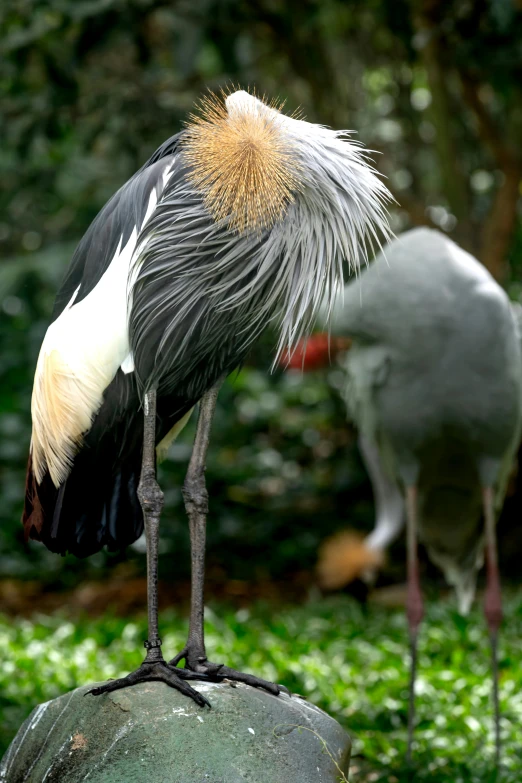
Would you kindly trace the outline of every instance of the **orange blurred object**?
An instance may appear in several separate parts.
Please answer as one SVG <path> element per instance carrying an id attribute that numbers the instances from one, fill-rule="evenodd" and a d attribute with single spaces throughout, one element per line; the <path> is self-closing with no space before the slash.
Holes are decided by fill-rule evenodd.
<path id="1" fill-rule="evenodd" d="M 383 566 L 385 558 L 384 553 L 378 549 L 371 549 L 365 544 L 364 536 L 356 531 L 346 530 L 338 533 L 326 540 L 321 546 L 317 568 L 317 576 L 320 587 L 327 590 L 338 590 L 355 579 L 366 576 L 366 572 L 374 572 Z"/>

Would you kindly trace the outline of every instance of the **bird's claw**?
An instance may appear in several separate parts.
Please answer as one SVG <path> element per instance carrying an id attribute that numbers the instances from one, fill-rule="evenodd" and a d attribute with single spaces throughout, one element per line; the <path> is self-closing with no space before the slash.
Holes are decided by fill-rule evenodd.
<path id="1" fill-rule="evenodd" d="M 187 679 L 203 679 L 216 682 L 221 682 L 225 679 L 235 682 L 241 682 L 250 686 L 263 689 L 272 694 L 277 696 L 282 691 L 289 695 L 291 694 L 285 687 L 265 680 L 256 676 L 238 671 L 222 664 L 213 663 L 202 657 L 194 658 L 185 651 L 171 660 L 169 664 L 174 671 L 178 672 L 180 677 Z M 186 661 L 186 668 L 178 668 L 177 665 L 184 657 Z"/>
<path id="2" fill-rule="evenodd" d="M 261 688 L 274 695 L 279 695 L 281 691 L 281 686 L 250 674 L 244 673 L 222 665 L 214 676 L 220 680 L 227 679 L 231 681 L 240 682 L 257 688 Z"/>
<path id="3" fill-rule="evenodd" d="M 201 707 L 207 706 L 211 707 L 210 702 L 201 694 L 189 685 L 185 680 L 192 679 L 209 680 L 205 675 L 196 675 L 195 673 L 169 666 L 164 660 L 151 663 L 144 663 L 136 670 L 125 677 L 109 681 L 102 685 L 94 688 L 86 692 L 96 696 L 134 685 L 141 682 L 160 681 L 174 688 L 194 701 Z"/>

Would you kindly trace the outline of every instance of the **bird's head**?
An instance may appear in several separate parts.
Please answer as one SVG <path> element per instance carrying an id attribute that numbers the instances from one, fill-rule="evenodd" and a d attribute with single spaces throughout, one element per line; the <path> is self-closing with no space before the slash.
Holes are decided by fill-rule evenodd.
<path id="1" fill-rule="evenodd" d="M 207 95 L 191 118 L 182 136 L 182 153 L 187 165 L 187 176 L 218 230 L 225 233 L 229 242 L 250 250 L 253 265 L 257 264 L 257 273 L 249 284 L 249 294 L 265 305 L 265 323 L 273 318 L 280 327 L 279 354 L 289 346 L 293 348 L 301 337 L 308 333 L 323 299 L 333 297 L 343 278 L 343 263 L 355 271 L 366 257 L 373 240 L 390 236 L 385 204 L 392 198 L 369 164 L 362 146 L 349 140 L 347 131 L 337 131 L 284 114 L 280 107 L 241 90 L 227 95 Z"/>

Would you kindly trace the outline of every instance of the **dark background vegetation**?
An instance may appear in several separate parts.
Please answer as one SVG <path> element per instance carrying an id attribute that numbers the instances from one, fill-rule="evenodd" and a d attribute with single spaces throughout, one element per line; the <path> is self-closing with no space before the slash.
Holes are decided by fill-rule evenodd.
<path id="1" fill-rule="evenodd" d="M 57 617 L 0 622 L 2 654 L 0 710 L 1 750 L 33 704 L 91 679 L 114 676 L 138 664 L 143 621 L 134 626 L 127 616 L 144 607 L 142 544 L 121 555 L 103 553 L 82 562 L 52 555 L 35 542 L 25 544 L 19 522 L 30 430 L 30 392 L 36 358 L 59 282 L 79 238 L 108 198 L 182 122 L 203 90 L 235 84 L 285 99 L 288 111 L 300 107 L 307 119 L 358 131 L 361 142 L 380 153 L 374 158 L 399 203 L 392 213 L 395 232 L 422 224 L 438 227 L 476 255 L 516 300 L 522 298 L 522 0 L 61 0 L 2 0 L 0 16 L 0 603 L 11 614 L 75 606 L 95 613 L 115 605 L 128 619 L 66 620 Z M 235 655 L 236 662 L 283 681 L 331 711 L 359 736 L 370 770 L 357 780 L 402 783 L 405 730 L 406 634 L 403 615 L 375 609 L 367 616 L 345 598 L 274 612 L 243 608 L 255 597 L 281 604 L 310 594 L 318 545 L 327 535 L 348 525 L 368 530 L 373 516 L 371 492 L 337 390 L 343 378 L 335 365 L 322 374 L 269 373 L 273 340 L 267 334 L 240 374 L 230 377 L 220 396 L 207 472 L 210 497 L 208 592 L 240 608 L 220 623 L 210 617 L 210 645 L 219 660 Z M 420 778 L 433 783 L 491 781 L 482 751 L 491 753 L 486 639 L 477 614 L 465 622 L 448 607 L 433 607 L 422 644 L 423 694 L 420 698 Z M 180 491 L 194 424 L 190 424 L 159 471 L 167 502 L 161 529 L 162 601 L 176 606 L 187 599 L 188 537 Z M 501 657 L 503 709 L 512 783 L 519 783 L 520 757 L 520 601 L 512 601 Z M 520 582 L 520 493 L 513 481 L 500 529 L 503 575 Z M 396 582 L 405 578 L 400 541 L 381 581 Z M 185 623 L 171 612 L 163 621 L 181 645 Z M 424 563 L 425 575 L 441 584 L 439 574 Z"/>
<path id="2" fill-rule="evenodd" d="M 182 122 L 203 89 L 238 84 L 284 99 L 290 111 L 300 106 L 308 119 L 357 130 L 360 140 L 381 154 L 375 157 L 399 203 L 393 218 L 396 231 L 421 223 L 439 227 L 478 256 L 517 299 L 522 261 L 521 179 L 522 165 L 522 5 L 519 0 L 392 0 L 182 0 L 173 3 L 154 0 L 7 0 L 1 5 L 0 248 L 0 573 L 66 588 L 87 575 L 103 576 L 108 561 L 143 567 L 143 555 L 97 556 L 82 564 L 48 554 L 39 544 L 24 545 L 19 520 L 30 427 L 30 390 L 36 358 L 56 289 L 76 243 L 105 201 Z M 209 531 L 210 575 L 218 579 L 253 580 L 281 579 L 312 569 L 321 538 L 348 523 L 359 528 L 371 525 L 371 496 L 336 389 L 342 379 L 337 369 L 308 376 L 269 374 L 272 342 L 269 334 L 240 375 L 229 380 L 221 395 L 207 475 L 212 499 Z M 188 576 L 187 535 L 180 492 L 192 431 L 189 426 L 160 473 L 168 501 L 162 528 L 162 574 L 171 579 Z"/>

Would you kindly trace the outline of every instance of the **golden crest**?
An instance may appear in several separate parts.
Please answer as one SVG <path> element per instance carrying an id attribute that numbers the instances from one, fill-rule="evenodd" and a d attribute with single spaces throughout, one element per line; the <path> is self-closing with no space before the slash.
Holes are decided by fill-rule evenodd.
<path id="1" fill-rule="evenodd" d="M 228 220 L 230 227 L 241 233 L 269 229 L 281 218 L 301 187 L 299 179 L 299 166 L 291 138 L 285 128 L 285 118 L 274 104 L 270 105 L 245 92 L 239 91 L 227 96 L 224 92 L 219 97 L 211 93 L 200 101 L 199 114 L 192 114 L 184 135 L 183 150 L 190 167 L 189 178 L 200 193 L 215 221 Z"/>

